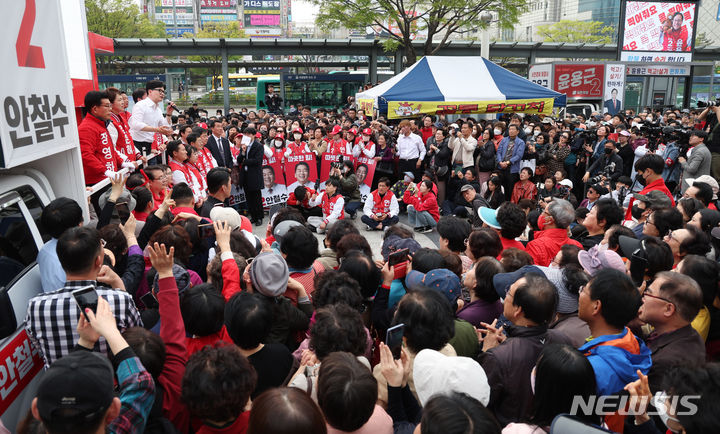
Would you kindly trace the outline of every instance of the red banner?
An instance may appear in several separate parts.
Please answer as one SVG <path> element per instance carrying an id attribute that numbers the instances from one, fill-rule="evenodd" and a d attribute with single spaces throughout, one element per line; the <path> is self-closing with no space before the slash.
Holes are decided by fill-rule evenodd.
<path id="1" fill-rule="evenodd" d="M 602 98 L 603 94 L 604 70 L 604 65 L 600 64 L 594 65 L 568 64 L 556 64 L 554 74 L 554 90 L 566 94 L 568 98 Z"/>
<path id="2" fill-rule="evenodd" d="M 368 158 L 362 155 L 357 160 L 355 170 L 356 177 L 358 181 L 360 193 L 362 197 L 362 201 L 365 202 L 366 198 L 370 194 L 374 175 L 376 166 L 376 161 L 372 158 Z"/>
<path id="3" fill-rule="evenodd" d="M 0 415 L 4 413 L 7 409 L 40 371 L 43 367 L 44 363 L 37 350 L 33 347 L 25 330 L 22 330 L 14 339 L 5 345 L 0 353 Z"/>
<path id="4" fill-rule="evenodd" d="M 314 189 L 314 184 L 317 179 L 317 167 L 314 153 L 295 154 L 287 157 L 284 165 L 285 177 L 288 192 L 292 192 L 299 185 L 304 185 Z"/>
<path id="5" fill-rule="evenodd" d="M 288 193 L 285 182 L 283 167 L 282 163 L 273 156 L 269 158 L 263 157 L 262 173 L 263 177 L 262 202 L 264 208 L 268 208 L 273 205 L 284 203 L 287 201 Z"/>

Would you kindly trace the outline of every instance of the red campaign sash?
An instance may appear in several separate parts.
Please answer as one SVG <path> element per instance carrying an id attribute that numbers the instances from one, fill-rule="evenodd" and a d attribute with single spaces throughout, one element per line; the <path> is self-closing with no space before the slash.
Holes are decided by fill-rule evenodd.
<path id="1" fill-rule="evenodd" d="M 206 178 L 208 173 L 211 169 L 215 167 L 212 162 L 212 156 L 208 148 L 204 148 L 198 152 L 198 158 L 197 167 L 204 180 Z"/>
<path id="2" fill-rule="evenodd" d="M 300 154 L 305 152 L 304 150 L 306 146 L 306 142 L 302 142 L 299 144 L 294 143 L 296 142 L 292 142 L 288 144 L 288 147 L 291 151 L 291 155 L 295 155 Z"/>
<path id="3" fill-rule="evenodd" d="M 329 143 L 328 148 L 328 152 L 333 155 L 338 154 L 347 154 L 347 142 L 343 139 L 342 138 L 339 142 L 335 141 L 334 140 Z"/>
<path id="4" fill-rule="evenodd" d="M 203 177 L 201 173 L 196 166 L 191 163 L 186 163 L 185 165 L 188 171 L 195 179 L 198 184 L 201 193 L 204 193 L 207 189 L 207 182 L 205 177 Z"/>
<path id="5" fill-rule="evenodd" d="M 168 164 L 173 172 L 177 170 L 184 174 L 186 180 L 189 185 L 191 183 L 190 178 L 191 178 L 188 169 L 185 165 L 181 164 L 174 160 L 169 160 Z"/>
<path id="6" fill-rule="evenodd" d="M 125 121 L 119 116 L 113 113 L 112 115 L 112 123 L 118 133 L 117 141 L 115 145 L 116 151 L 126 155 L 130 161 L 136 161 L 136 151 L 129 131 L 129 127 Z"/>

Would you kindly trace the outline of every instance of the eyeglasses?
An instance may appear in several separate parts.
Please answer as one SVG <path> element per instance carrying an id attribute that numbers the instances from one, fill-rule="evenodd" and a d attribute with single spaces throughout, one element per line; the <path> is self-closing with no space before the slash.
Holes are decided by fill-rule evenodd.
<path id="1" fill-rule="evenodd" d="M 670 229 L 666 235 L 667 241 L 679 241 L 677 238 L 673 237 L 673 231 L 671 230 Z"/>
<path id="2" fill-rule="evenodd" d="M 163 94 L 167 93 L 166 92 L 165 89 L 161 88 L 154 88 L 156 89 L 152 89 L 150 90 L 154 90 L 159 92 Z"/>
<path id="3" fill-rule="evenodd" d="M 644 297 L 648 296 L 647 297 L 658 299 L 674 305 L 675 304 L 671 301 L 665 298 L 651 294 L 649 291 L 650 291 L 650 288 L 646 288 L 642 293 L 643 298 Z"/>

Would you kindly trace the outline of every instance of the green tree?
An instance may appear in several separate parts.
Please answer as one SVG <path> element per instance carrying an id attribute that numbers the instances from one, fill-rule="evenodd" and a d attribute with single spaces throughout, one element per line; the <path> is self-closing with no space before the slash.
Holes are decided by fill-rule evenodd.
<path id="1" fill-rule="evenodd" d="M 182 36 L 186 38 L 204 39 L 237 38 L 245 38 L 245 32 L 239 26 L 237 21 L 227 22 L 207 23 L 196 33 L 186 33 Z M 220 55 L 201 55 L 197 56 L 188 56 L 189 60 L 205 62 L 209 67 L 197 69 L 196 74 L 214 77 L 221 75 L 222 59 Z M 212 89 L 219 87 L 219 80 L 213 80 Z M 228 60 L 233 60 L 240 59 L 241 56 L 229 56 Z"/>
<path id="2" fill-rule="evenodd" d="M 316 24 L 325 30 L 340 28 L 364 28 L 372 26 L 381 30 L 387 37 L 383 41 L 386 51 L 403 50 L 408 64 L 413 64 L 419 55 L 430 55 L 435 54 L 446 45 L 451 37 L 463 35 L 487 27 L 480 19 L 480 15 L 486 11 L 493 12 L 497 24 L 502 28 L 511 28 L 517 21 L 519 15 L 526 10 L 526 0 L 428 0 L 424 1 L 382 0 L 311 0 L 321 8 L 316 20 Z M 419 52 L 412 46 L 412 39 L 418 34 L 427 35 Z"/>
<path id="3" fill-rule="evenodd" d="M 537 32 L 538 36 L 542 38 L 544 42 L 590 43 L 603 44 L 612 43 L 615 30 L 612 26 L 605 26 L 601 21 L 584 21 L 562 20 L 554 24 L 538 26 Z"/>
<path id="4" fill-rule="evenodd" d="M 88 30 L 106 37 L 115 38 L 160 38 L 166 36 L 164 23 L 152 23 L 145 14 L 141 13 L 137 5 L 131 0 L 85 0 L 86 15 Z"/>

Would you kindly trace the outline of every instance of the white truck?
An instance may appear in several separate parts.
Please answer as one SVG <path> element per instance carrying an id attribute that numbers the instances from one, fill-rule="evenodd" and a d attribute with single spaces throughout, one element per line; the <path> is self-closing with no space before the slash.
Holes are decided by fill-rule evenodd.
<path id="1" fill-rule="evenodd" d="M 91 42 L 86 29 L 84 2 L 80 0 L 47 0 L 37 5 L 35 0 L 3 2 L 4 24 L 0 41 L 0 54 L 4 60 L 3 78 L 0 82 L 0 226 L 0 420 L 12 433 L 27 413 L 42 373 L 43 362 L 27 337 L 24 324 L 29 299 L 41 292 L 40 275 L 36 259 L 38 251 L 47 240 L 39 220 L 44 206 L 57 197 L 65 196 L 73 199 L 81 205 L 87 220 L 88 212 L 87 197 L 90 192 L 86 188 L 78 139 L 76 110 L 81 105 L 83 93 L 96 87 Z"/>

